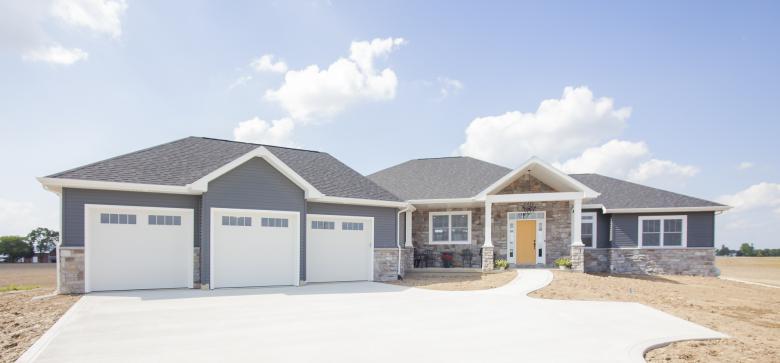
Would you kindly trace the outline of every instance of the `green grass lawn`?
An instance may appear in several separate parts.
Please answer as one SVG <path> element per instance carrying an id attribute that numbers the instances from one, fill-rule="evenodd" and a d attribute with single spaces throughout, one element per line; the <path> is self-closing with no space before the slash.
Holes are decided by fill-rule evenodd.
<path id="1" fill-rule="evenodd" d="M 41 287 L 38 285 L 19 285 L 12 284 L 0 287 L 0 292 L 18 291 L 35 289 Z"/>

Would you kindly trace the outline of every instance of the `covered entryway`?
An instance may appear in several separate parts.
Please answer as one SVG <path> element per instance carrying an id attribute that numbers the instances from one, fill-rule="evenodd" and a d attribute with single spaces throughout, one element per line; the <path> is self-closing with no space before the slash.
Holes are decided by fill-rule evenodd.
<path id="1" fill-rule="evenodd" d="M 299 285 L 299 255 L 300 245 L 299 212 L 212 208 L 211 213 L 210 263 L 211 269 L 210 288 L 291 285 Z"/>
<path id="2" fill-rule="evenodd" d="M 122 290 L 193 287 L 194 210 L 190 209 L 100 205 L 85 205 L 85 291 Z"/>
<path id="3" fill-rule="evenodd" d="M 307 282 L 356 281 L 373 280 L 373 218 L 367 217 L 341 216 L 309 214 L 307 218 L 306 277 Z"/>

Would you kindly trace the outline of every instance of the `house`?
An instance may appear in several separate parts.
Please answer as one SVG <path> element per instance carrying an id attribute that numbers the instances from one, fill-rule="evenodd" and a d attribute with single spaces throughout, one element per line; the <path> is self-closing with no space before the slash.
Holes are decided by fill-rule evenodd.
<path id="1" fill-rule="evenodd" d="M 536 157 L 514 170 L 467 157 L 413 160 L 364 177 L 327 153 L 199 137 L 190 137 L 39 178 L 41 185 L 59 195 L 61 204 L 61 241 L 58 247 L 58 290 L 63 293 L 154 288 L 208 288 L 285 285 L 315 282 L 395 279 L 414 266 L 415 256 L 424 257 L 427 266 L 435 266 L 441 255 L 452 256 L 453 265 L 491 270 L 495 259 L 506 259 L 514 265 L 549 265 L 558 257 L 571 256 L 578 271 L 609 271 L 623 273 L 669 273 L 714 275 L 714 214 L 729 207 L 598 175 L 567 175 Z"/>

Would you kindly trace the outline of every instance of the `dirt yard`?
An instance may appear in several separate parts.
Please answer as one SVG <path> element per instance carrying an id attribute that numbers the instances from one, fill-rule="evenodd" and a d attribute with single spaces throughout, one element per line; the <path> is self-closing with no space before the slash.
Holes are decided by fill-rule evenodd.
<path id="1" fill-rule="evenodd" d="M 494 288 L 504 285 L 512 280 L 518 274 L 513 270 L 509 270 L 504 272 L 484 274 L 480 273 L 434 273 L 416 272 L 407 274 L 404 280 L 400 281 L 392 281 L 388 283 L 397 285 L 435 290 L 452 290 L 456 291 L 465 290 L 478 290 Z"/>
<path id="2" fill-rule="evenodd" d="M 533 297 L 557 299 L 599 300 L 639 302 L 729 335 L 734 338 L 722 340 L 681 342 L 647 352 L 645 359 L 649 362 L 780 362 L 780 289 L 752 285 L 713 278 L 682 276 L 634 276 L 581 274 L 554 270 L 555 280 L 548 286 L 529 295 Z"/>
<path id="3" fill-rule="evenodd" d="M 68 310 L 72 304 L 78 300 L 79 296 L 66 296 L 60 295 L 35 299 L 33 298 L 51 294 L 56 286 L 55 264 L 0 264 L 0 287 L 11 285 L 30 285 L 39 287 L 30 290 L 22 291 L 13 291 L 0 293 L 0 363 L 13 362 Z"/>
<path id="4" fill-rule="evenodd" d="M 716 265 L 721 271 L 721 277 L 747 281 L 761 283 L 780 287 L 780 257 L 716 257 Z"/>

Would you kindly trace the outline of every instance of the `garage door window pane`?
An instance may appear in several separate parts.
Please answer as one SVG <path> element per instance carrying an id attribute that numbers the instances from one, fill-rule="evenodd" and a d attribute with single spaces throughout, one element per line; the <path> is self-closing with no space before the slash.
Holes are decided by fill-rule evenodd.
<path id="1" fill-rule="evenodd" d="M 101 213 L 100 218 L 100 223 L 104 224 L 108 224 L 109 222 L 109 214 L 105 213 Z"/>
<path id="2" fill-rule="evenodd" d="M 174 216 L 174 225 L 181 225 L 181 216 Z"/>
<path id="3" fill-rule="evenodd" d="M 317 229 L 334 230 L 335 228 L 335 222 L 329 221 L 312 221 L 312 229 Z"/>
<path id="4" fill-rule="evenodd" d="M 118 224 L 118 214 L 110 214 L 110 223 L 113 224 Z"/>
<path id="5" fill-rule="evenodd" d="M 364 227 L 363 228 L 363 223 L 347 222 L 342 222 L 342 230 L 357 231 L 362 231 Z"/>
<path id="6" fill-rule="evenodd" d="M 119 217 L 119 224 L 127 224 L 128 222 L 128 216 L 125 214 L 120 214 Z"/>

